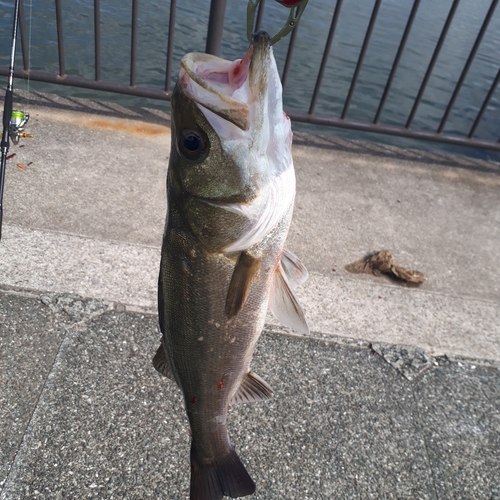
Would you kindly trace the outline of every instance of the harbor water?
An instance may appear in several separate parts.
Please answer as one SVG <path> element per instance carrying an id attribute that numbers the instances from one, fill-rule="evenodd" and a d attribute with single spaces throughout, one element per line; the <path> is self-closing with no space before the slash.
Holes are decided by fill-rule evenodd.
<path id="1" fill-rule="evenodd" d="M 413 128 L 431 131 L 436 130 L 490 5 L 491 0 L 462 0 L 459 6 L 413 123 Z M 451 6 L 452 0 L 422 0 L 380 121 L 390 125 L 405 125 Z M 361 121 L 373 121 L 414 0 L 384 0 L 381 5 L 371 40 L 348 114 L 349 118 Z M 375 0 L 344 0 L 315 112 L 325 116 L 339 117 L 344 106 Z M 297 111 L 308 111 L 335 6 L 334 0 L 310 0 L 300 23 L 290 71 L 284 93 L 285 109 Z M 500 66 L 500 9 L 494 14 L 443 132 L 467 134 Z M 164 89 L 170 1 L 142 0 L 139 3 L 137 85 Z M 101 0 L 102 79 L 127 84 L 130 78 L 131 3 L 118 0 Z M 63 19 L 66 74 L 94 78 L 94 2 L 90 0 L 73 0 L 63 3 Z M 24 5 L 30 42 L 30 63 L 32 68 L 58 73 L 58 60 L 55 9 L 53 0 L 25 0 Z M 178 0 L 175 26 L 172 85 L 175 81 L 180 59 L 187 52 L 205 49 L 209 0 Z M 327 135 L 382 141 L 409 147 L 416 146 L 438 151 L 464 152 L 478 157 L 498 159 L 499 154 L 412 140 L 295 123 L 295 129 Z M 246 52 L 246 0 L 228 0 L 221 56 L 230 59 L 241 57 Z M 33 82 L 15 80 L 18 89 L 113 101 L 127 106 L 147 106 L 168 109 L 168 103 L 128 96 Z M 475 136 L 490 140 L 500 138 L 500 89 L 496 90 Z M 0 0 L 0 65 L 8 65 L 12 28 L 13 1 Z M 267 0 L 262 28 L 271 33 L 278 31 L 288 12 L 276 2 Z M 288 47 L 288 40 L 283 40 L 275 46 L 275 55 L 281 72 Z M 19 46 L 16 65 L 22 65 Z"/>

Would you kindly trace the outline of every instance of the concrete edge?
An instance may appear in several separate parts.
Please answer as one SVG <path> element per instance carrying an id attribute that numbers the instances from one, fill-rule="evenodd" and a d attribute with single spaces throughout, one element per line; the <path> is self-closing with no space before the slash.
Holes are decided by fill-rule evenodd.
<path id="1" fill-rule="evenodd" d="M 386 353 L 387 349 L 403 354 L 406 363 L 412 363 L 416 356 L 423 356 L 428 359 L 425 368 L 418 371 L 418 376 L 431 366 L 446 363 L 454 363 L 471 366 L 480 366 L 500 369 L 500 361 L 489 359 L 482 359 L 457 355 L 430 355 L 422 348 L 405 344 L 392 344 L 384 342 L 371 342 L 367 340 L 341 336 L 312 331 L 310 336 L 298 334 L 288 328 L 265 322 L 263 333 L 274 334 L 299 339 L 305 341 L 319 341 L 327 345 L 337 345 L 344 348 L 369 350 L 374 354 L 381 356 L 398 371 L 410 381 L 414 380 L 417 376 L 408 376 Z M 112 301 L 107 301 L 69 293 L 49 292 L 27 289 L 0 284 L 0 294 L 10 294 L 39 300 L 49 306 L 43 299 L 44 295 L 56 298 L 68 298 L 75 302 L 93 302 L 101 305 L 97 313 L 92 314 L 80 321 L 75 321 L 72 326 L 86 323 L 105 313 L 112 311 L 153 316 L 157 316 L 156 309 Z"/>

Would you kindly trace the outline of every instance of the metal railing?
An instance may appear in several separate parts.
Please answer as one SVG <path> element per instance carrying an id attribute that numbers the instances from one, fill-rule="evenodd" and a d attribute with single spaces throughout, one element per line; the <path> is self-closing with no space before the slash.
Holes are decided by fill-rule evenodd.
<path id="1" fill-rule="evenodd" d="M 309 103 L 304 102 L 304 111 L 287 111 L 292 120 L 307 123 L 438 142 L 484 149 L 500 151 L 500 139 L 494 140 L 477 137 L 476 134 L 500 81 L 500 68 L 496 74 L 474 119 L 471 127 L 467 133 L 446 133 L 445 128 L 468 73 L 477 56 L 478 50 L 498 4 L 498 0 L 492 0 L 454 89 L 448 97 L 447 104 L 437 129 L 431 131 L 414 126 L 414 120 L 455 16 L 460 0 L 453 1 L 406 121 L 398 125 L 389 125 L 381 122 L 382 115 L 412 29 L 421 0 L 414 0 L 408 17 L 374 117 L 370 120 L 357 120 L 349 118 L 349 112 L 383 0 L 375 0 L 346 98 L 339 117 L 326 112 L 317 112 L 318 101 L 343 5 L 343 0 L 337 0 L 333 9 L 333 15 L 317 74 L 314 89 Z M 130 55 L 130 80 L 127 84 L 101 80 L 101 37 L 100 0 L 94 0 L 94 59 L 95 75 L 94 79 L 66 74 L 63 29 L 63 10 L 61 0 L 55 0 L 59 67 L 58 73 L 29 69 L 28 48 L 24 5 L 21 0 L 19 19 L 19 28 L 21 40 L 23 67 L 15 70 L 14 77 L 25 78 L 29 75 L 30 80 L 85 88 L 169 101 L 171 94 L 172 58 L 177 0 L 170 0 L 168 36 L 166 42 L 167 52 L 164 83 L 163 89 L 136 85 L 138 14 L 138 0 L 132 0 L 131 46 Z M 226 5 L 226 0 L 211 0 L 207 31 L 206 52 L 218 55 L 220 51 Z M 285 87 L 290 76 L 290 69 L 296 40 L 301 37 L 298 25 L 290 38 L 282 75 L 282 82 Z M 260 27 L 263 17 L 265 0 L 262 0 L 257 14 L 256 29 Z M 5 66 L 0 66 L 0 75 L 7 75 L 9 69 Z"/>

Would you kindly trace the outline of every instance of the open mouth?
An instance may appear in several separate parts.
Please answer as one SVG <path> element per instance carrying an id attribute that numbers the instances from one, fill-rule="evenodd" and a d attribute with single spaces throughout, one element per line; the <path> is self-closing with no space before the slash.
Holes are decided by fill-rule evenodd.
<path id="1" fill-rule="evenodd" d="M 232 62 L 222 60 L 220 61 L 214 60 L 195 62 L 194 67 L 196 76 L 200 81 L 196 83 L 203 84 L 203 81 L 209 87 L 224 95 L 230 96 L 243 85 L 248 76 L 253 49 L 253 45 L 251 45 L 248 50 L 243 59 L 238 59 Z"/>
<path id="2" fill-rule="evenodd" d="M 269 36 L 264 32 L 259 32 L 243 58 L 231 62 L 212 55 L 197 53 L 187 54 L 181 61 L 181 71 L 179 77 L 180 84 L 190 98 L 203 107 L 235 125 L 243 131 L 249 131 L 249 107 L 258 99 L 261 86 L 258 82 L 265 78 L 266 70 L 265 62 L 270 49 Z"/>

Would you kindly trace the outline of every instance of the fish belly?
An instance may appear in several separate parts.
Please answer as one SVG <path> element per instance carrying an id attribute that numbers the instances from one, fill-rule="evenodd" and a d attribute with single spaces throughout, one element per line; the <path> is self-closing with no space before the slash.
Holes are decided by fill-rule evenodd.
<path id="1" fill-rule="evenodd" d="M 236 497 L 250 494 L 252 481 L 233 449 L 228 436 L 226 421 L 229 404 L 250 369 L 250 362 L 265 320 L 272 277 L 279 261 L 291 214 L 287 215 L 261 242 L 246 251 L 259 261 L 259 266 L 253 278 L 245 301 L 234 317 L 228 318 L 226 310 L 227 295 L 240 253 L 208 252 L 186 225 L 179 209 L 172 203 L 163 242 L 159 284 L 159 306 L 160 324 L 164 337 L 164 348 L 173 376 L 183 393 L 192 433 L 191 466 L 191 498 L 196 499 L 199 490 L 200 499 L 219 499 L 220 491 L 209 495 L 210 475 L 217 475 L 216 484 L 227 485 L 221 490 L 224 494 Z"/>

